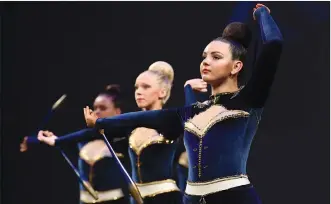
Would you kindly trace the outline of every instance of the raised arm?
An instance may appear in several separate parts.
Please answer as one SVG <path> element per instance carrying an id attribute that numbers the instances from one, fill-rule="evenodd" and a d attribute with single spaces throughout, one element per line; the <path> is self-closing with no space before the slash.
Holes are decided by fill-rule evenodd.
<path id="1" fill-rule="evenodd" d="M 195 96 L 195 94 L 190 84 L 188 84 L 184 87 L 185 101 L 185 105 L 190 105 L 197 102 L 197 100 Z"/>
<path id="2" fill-rule="evenodd" d="M 197 79 L 191 79 L 187 81 L 186 82 L 184 85 L 185 103 L 186 107 L 187 106 L 193 105 L 192 104 L 197 102 L 197 100 L 194 91 L 203 92 L 207 92 L 207 83 L 205 82 L 200 78 L 195 78 Z"/>
<path id="3" fill-rule="evenodd" d="M 248 83 L 245 87 L 239 94 L 244 97 L 247 103 L 253 107 L 258 108 L 263 107 L 267 99 L 270 88 L 273 82 L 274 76 L 276 72 L 281 54 L 283 45 L 283 40 L 282 35 L 277 25 L 269 13 L 268 9 L 263 6 L 257 9 L 254 13 L 254 16 L 258 22 L 260 29 L 262 41 L 262 49 L 260 54 L 253 69 L 251 78 Z"/>

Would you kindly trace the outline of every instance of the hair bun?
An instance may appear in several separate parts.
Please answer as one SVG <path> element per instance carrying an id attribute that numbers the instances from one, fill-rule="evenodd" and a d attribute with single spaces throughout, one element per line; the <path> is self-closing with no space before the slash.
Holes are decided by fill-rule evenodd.
<path id="1" fill-rule="evenodd" d="M 222 36 L 222 38 L 226 38 L 234 41 L 239 43 L 243 45 L 243 47 L 247 49 L 248 48 L 252 38 L 252 35 L 251 31 L 247 25 L 243 23 L 239 22 L 235 22 L 228 24 L 224 30 Z"/>
<path id="2" fill-rule="evenodd" d="M 174 79 L 174 71 L 172 67 L 169 63 L 162 61 L 158 61 L 156 62 L 155 62 L 149 66 L 148 70 L 153 71 L 159 72 L 163 75 L 164 75 L 169 81 L 171 85 Z"/>
<path id="3" fill-rule="evenodd" d="M 111 85 L 107 85 L 105 89 L 106 91 L 107 92 L 112 95 L 119 95 L 121 91 L 120 90 L 120 85 L 116 84 L 109 84 Z"/>

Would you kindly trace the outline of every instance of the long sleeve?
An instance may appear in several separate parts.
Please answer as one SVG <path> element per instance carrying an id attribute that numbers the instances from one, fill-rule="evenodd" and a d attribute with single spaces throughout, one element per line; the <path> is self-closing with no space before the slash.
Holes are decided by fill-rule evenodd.
<path id="1" fill-rule="evenodd" d="M 184 87 L 185 101 L 185 105 L 188 106 L 192 104 L 197 102 L 197 100 L 195 96 L 195 94 L 190 84 L 188 84 Z"/>
<path id="2" fill-rule="evenodd" d="M 260 7 L 255 11 L 255 15 L 259 25 L 261 34 L 262 42 L 262 49 L 253 69 L 251 78 L 248 83 L 240 93 L 248 104 L 255 108 L 259 108 L 264 106 L 266 100 L 267 100 L 270 88 L 273 82 L 274 76 L 276 72 L 281 54 L 283 45 L 283 40 L 281 32 L 266 8 L 264 7 Z"/>
<path id="3" fill-rule="evenodd" d="M 39 141 L 37 137 L 35 137 L 29 136 L 28 138 L 27 136 L 27 141 L 26 141 L 28 145 L 28 146 L 33 145 L 41 144 L 43 143 Z"/>
<path id="4" fill-rule="evenodd" d="M 40 142 L 36 136 L 28 136 L 26 142 L 26 143 L 28 147 L 28 149 L 33 148 L 40 145 L 45 145 L 44 143 Z"/>
<path id="5" fill-rule="evenodd" d="M 97 129 L 92 128 L 88 128 L 86 129 L 85 129 L 71 133 L 61 136 L 58 137 L 55 141 L 55 145 L 63 147 L 64 145 L 68 145 L 77 143 L 79 142 L 91 140 L 98 135 L 100 135 Z"/>
<path id="6" fill-rule="evenodd" d="M 96 129 L 105 129 L 105 131 L 122 128 L 125 129 L 133 129 L 139 127 L 144 127 L 154 129 L 162 133 L 171 137 L 173 137 L 168 139 L 174 139 L 178 137 L 183 131 L 182 121 L 186 120 L 185 119 L 185 109 L 168 109 L 148 111 L 142 111 L 127 113 L 119 115 L 113 117 L 98 119 L 96 122 Z"/>

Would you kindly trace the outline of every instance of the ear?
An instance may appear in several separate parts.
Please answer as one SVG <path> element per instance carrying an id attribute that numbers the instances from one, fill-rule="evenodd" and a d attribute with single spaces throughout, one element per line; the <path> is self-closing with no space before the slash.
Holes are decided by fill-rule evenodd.
<path id="1" fill-rule="evenodd" d="M 239 73 L 243 67 L 243 65 L 242 61 L 236 60 L 233 65 L 233 67 L 231 71 L 231 75 L 234 75 Z"/>
<path id="2" fill-rule="evenodd" d="M 166 93 L 167 94 L 165 89 L 163 87 L 161 90 L 160 88 L 159 95 L 159 99 L 162 99 L 166 97 Z"/>

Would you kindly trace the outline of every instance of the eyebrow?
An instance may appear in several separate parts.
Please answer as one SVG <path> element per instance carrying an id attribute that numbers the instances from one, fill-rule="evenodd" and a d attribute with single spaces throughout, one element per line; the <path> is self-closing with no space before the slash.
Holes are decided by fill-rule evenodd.
<path id="1" fill-rule="evenodd" d="M 151 86 L 151 85 L 146 83 L 142 83 L 139 85 Z M 138 84 L 135 84 L 134 87 L 138 86 Z"/>
<path id="2" fill-rule="evenodd" d="M 219 54 L 223 55 L 224 54 L 218 51 L 212 51 L 211 54 Z M 204 50 L 203 54 L 207 54 Z"/>

